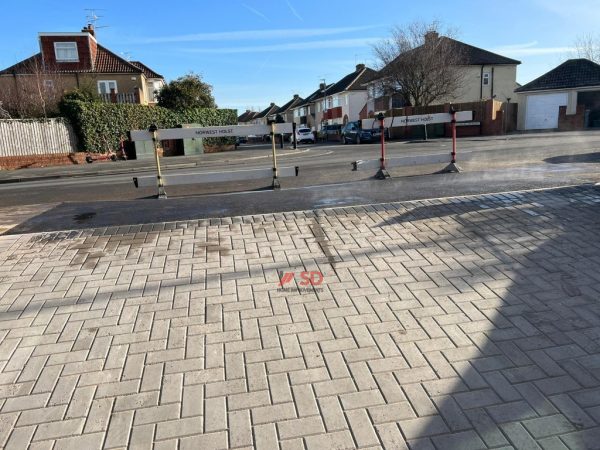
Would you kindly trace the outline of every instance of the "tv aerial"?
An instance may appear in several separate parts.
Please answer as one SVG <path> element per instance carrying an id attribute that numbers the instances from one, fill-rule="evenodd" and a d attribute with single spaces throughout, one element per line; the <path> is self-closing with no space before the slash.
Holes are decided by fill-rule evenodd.
<path id="1" fill-rule="evenodd" d="M 84 9 L 85 12 L 86 10 L 86 23 L 92 24 L 94 27 L 94 29 L 106 28 L 110 26 L 104 25 L 98 26 L 97 24 L 99 20 L 100 19 L 105 16 L 99 15 L 96 13 L 100 11 L 106 11 L 103 9 L 93 8 L 91 9 Z"/>

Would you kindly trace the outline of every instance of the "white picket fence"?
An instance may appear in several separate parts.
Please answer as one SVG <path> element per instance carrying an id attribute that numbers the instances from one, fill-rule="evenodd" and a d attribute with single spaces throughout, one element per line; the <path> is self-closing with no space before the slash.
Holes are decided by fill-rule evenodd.
<path id="1" fill-rule="evenodd" d="M 0 157 L 20 156 L 50 154 L 68 154 L 77 151 L 77 139 L 70 124 L 66 123 L 63 119 L 52 119 L 26 120 L 12 119 L 10 120 L 0 120 Z"/>

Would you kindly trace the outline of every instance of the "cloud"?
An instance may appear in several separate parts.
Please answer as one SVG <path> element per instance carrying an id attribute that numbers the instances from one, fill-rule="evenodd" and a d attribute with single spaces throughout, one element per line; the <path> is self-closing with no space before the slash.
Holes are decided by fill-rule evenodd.
<path id="1" fill-rule="evenodd" d="M 500 47 L 497 47 L 491 50 L 496 53 L 508 56 L 517 57 L 562 54 L 572 52 L 574 48 L 565 46 L 549 47 L 536 47 L 537 42 L 528 42 L 530 43 L 508 45 Z"/>
<path id="2" fill-rule="evenodd" d="M 289 29 L 251 30 L 192 34 L 157 37 L 141 39 L 136 42 L 147 44 L 162 43 L 185 42 L 237 41 L 260 40 L 270 40 L 287 38 L 291 39 L 296 38 L 303 38 L 323 36 L 358 32 L 374 28 L 373 26 L 358 26 L 354 27 L 311 28 Z"/>
<path id="3" fill-rule="evenodd" d="M 266 45 L 252 46 L 229 47 L 215 48 L 193 48 L 181 49 L 181 51 L 188 53 L 221 54 L 248 53 L 273 52 L 279 51 L 306 50 L 341 48 L 351 48 L 367 46 L 381 40 L 381 38 L 358 38 L 356 39 L 345 39 L 287 43 Z"/>
<path id="4" fill-rule="evenodd" d="M 265 20 L 270 23 L 271 22 L 269 18 L 266 15 L 259 11 L 247 5 L 242 3 L 241 6 L 245 8 L 257 16 Z"/>
<path id="5" fill-rule="evenodd" d="M 598 8 L 598 0 L 579 0 L 575 1 L 553 0 L 535 0 L 537 6 L 561 17 L 562 20 L 567 19 L 572 20 L 580 25 L 583 23 L 592 24 L 596 25 L 600 18 L 600 8 Z"/>
<path id="6" fill-rule="evenodd" d="M 286 3 L 288 7 L 292 13 L 299 21 L 303 22 L 304 20 L 290 2 L 289 0 L 286 0 Z"/>

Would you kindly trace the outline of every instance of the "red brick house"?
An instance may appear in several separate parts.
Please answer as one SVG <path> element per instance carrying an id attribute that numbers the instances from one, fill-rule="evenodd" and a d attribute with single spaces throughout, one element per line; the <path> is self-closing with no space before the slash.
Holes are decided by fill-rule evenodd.
<path id="1" fill-rule="evenodd" d="M 39 33 L 40 52 L 12 66 L 0 71 L 0 99 L 9 110 L 13 104 L 24 104 L 36 101 L 49 104 L 60 99 L 64 93 L 74 89 L 83 89 L 97 92 L 106 101 L 129 103 L 150 104 L 155 103 L 155 92 L 164 85 L 164 78 L 141 62 L 124 59 L 98 43 L 93 26 L 89 25 L 80 32 L 45 32 Z"/>

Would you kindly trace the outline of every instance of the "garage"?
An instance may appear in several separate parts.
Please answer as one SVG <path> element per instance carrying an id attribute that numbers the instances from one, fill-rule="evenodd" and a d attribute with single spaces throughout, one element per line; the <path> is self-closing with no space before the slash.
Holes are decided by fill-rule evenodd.
<path id="1" fill-rule="evenodd" d="M 536 79 L 514 90 L 519 96 L 518 130 L 531 130 L 558 129 L 559 131 L 578 130 L 600 126 L 600 65 L 587 59 L 580 58 L 568 60 Z"/>
<path id="2" fill-rule="evenodd" d="M 553 129 L 558 128 L 559 106 L 566 106 L 568 102 L 568 95 L 565 91 L 561 93 L 541 94 L 527 96 L 525 127 L 527 130 L 546 129 Z"/>

